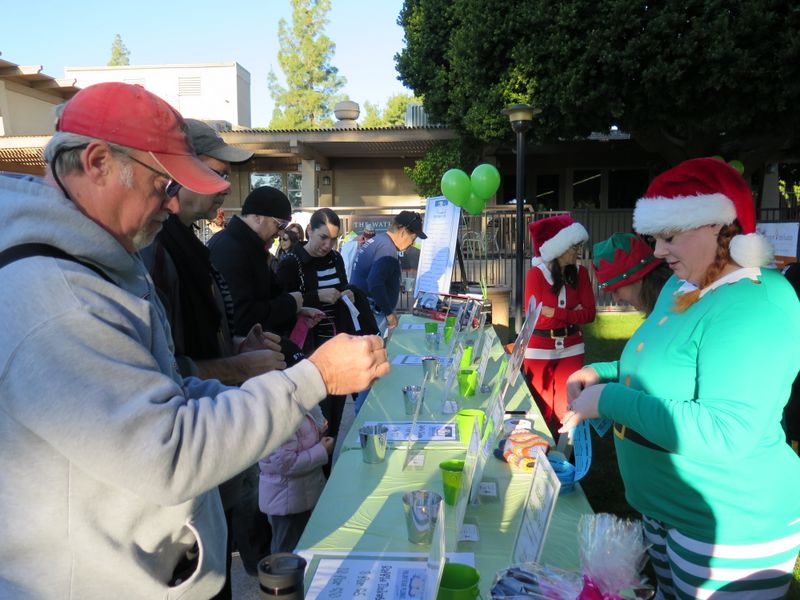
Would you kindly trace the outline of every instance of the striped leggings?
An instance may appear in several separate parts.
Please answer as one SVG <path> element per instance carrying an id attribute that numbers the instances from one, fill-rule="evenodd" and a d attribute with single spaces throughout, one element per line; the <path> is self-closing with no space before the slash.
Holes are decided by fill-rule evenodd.
<path id="1" fill-rule="evenodd" d="M 658 581 L 656 600 L 699 599 L 724 600 L 781 600 L 786 594 L 800 546 L 800 529 L 795 525 L 786 529 L 791 535 L 768 542 L 746 545 L 733 545 L 715 544 L 694 540 L 673 529 L 666 528 L 663 523 L 644 516 L 643 520 L 646 538 L 651 545 L 649 552 Z"/>

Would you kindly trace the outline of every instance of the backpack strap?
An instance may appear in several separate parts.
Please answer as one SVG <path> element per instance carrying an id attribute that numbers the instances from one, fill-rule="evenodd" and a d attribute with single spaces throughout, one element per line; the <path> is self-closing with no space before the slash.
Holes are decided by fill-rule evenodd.
<path id="1" fill-rule="evenodd" d="M 101 268 L 79 259 L 68 253 L 54 246 L 42 243 L 27 243 L 10 247 L 0 253 L 0 269 L 15 261 L 26 258 L 36 256 L 46 256 L 66 260 L 77 263 L 91 270 L 108 282 L 117 285 Z"/>

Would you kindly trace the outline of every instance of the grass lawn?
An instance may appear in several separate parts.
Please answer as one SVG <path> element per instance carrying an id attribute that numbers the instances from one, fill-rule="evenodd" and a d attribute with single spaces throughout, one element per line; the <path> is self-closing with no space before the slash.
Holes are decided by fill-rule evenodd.
<path id="1" fill-rule="evenodd" d="M 599 438 L 596 434 L 592 434 L 592 465 L 590 471 L 581 482 L 584 491 L 595 512 L 608 512 L 623 517 L 638 518 L 639 514 L 626 503 L 624 496 L 624 490 L 617 466 L 613 440 L 613 434 L 610 430 L 604 438 Z M 617 360 L 627 340 L 642 322 L 642 316 L 637 313 L 599 313 L 593 323 L 584 327 L 586 353 L 584 358 L 587 363 Z M 794 581 L 785 599 L 792 600 L 800 600 L 800 557 L 794 571 Z M 646 573 L 652 582 L 652 573 Z"/>

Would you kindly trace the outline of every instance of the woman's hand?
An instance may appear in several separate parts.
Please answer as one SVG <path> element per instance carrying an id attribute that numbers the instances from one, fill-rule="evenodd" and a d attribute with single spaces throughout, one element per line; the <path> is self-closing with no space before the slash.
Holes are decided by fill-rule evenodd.
<path id="1" fill-rule="evenodd" d="M 554 316 L 554 307 L 544 306 L 542 308 L 541 315 L 547 318 L 553 318 Z"/>
<path id="2" fill-rule="evenodd" d="M 310 307 L 303 307 L 298 311 L 298 316 L 303 316 L 307 317 L 310 321 L 309 326 L 313 327 L 321 320 L 325 317 L 325 313 L 318 309 Z"/>
<path id="3" fill-rule="evenodd" d="M 600 378 L 596 371 L 590 367 L 585 367 L 572 373 L 567 380 L 567 396 L 569 404 L 576 399 L 585 388 L 600 383 Z"/>
<path id="4" fill-rule="evenodd" d="M 347 297 L 350 301 L 354 303 L 355 301 L 354 294 L 352 290 L 348 289 L 341 293 L 341 296 L 343 296 Z"/>
<path id="5" fill-rule="evenodd" d="M 338 301 L 342 294 L 337 289 L 333 288 L 324 288 L 317 291 L 320 302 L 324 304 L 333 304 Z"/>
<path id="6" fill-rule="evenodd" d="M 596 384 L 585 388 L 578 397 L 571 401 L 565 414 L 562 420 L 562 427 L 557 431 L 560 433 L 565 433 L 570 431 L 576 427 L 583 421 L 589 419 L 595 419 L 600 417 L 599 408 L 599 399 L 606 384 Z"/>

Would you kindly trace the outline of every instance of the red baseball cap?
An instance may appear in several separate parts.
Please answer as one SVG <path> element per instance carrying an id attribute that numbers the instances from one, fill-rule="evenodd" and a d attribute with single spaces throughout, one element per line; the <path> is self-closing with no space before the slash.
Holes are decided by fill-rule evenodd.
<path id="1" fill-rule="evenodd" d="M 83 89 L 67 102 L 56 125 L 56 130 L 78 134 L 148 152 L 164 171 L 184 187 L 194 192 L 202 194 L 216 194 L 227 190 L 231 185 L 211 170 L 194 155 L 185 135 L 185 123 L 180 114 L 165 101 L 140 86 L 117 82 L 108 82 L 92 85 Z"/>

